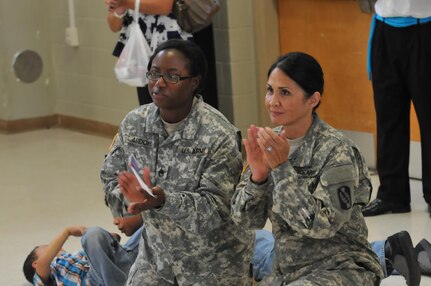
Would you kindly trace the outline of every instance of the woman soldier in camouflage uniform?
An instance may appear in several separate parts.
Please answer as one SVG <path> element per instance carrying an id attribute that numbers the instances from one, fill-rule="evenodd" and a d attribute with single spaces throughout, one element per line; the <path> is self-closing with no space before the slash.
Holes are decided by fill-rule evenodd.
<path id="1" fill-rule="evenodd" d="M 230 216 L 230 202 L 240 175 L 242 163 L 237 130 L 220 112 L 203 102 L 202 97 L 197 94 L 206 73 L 205 56 L 198 46 L 190 41 L 170 40 L 160 45 L 151 57 L 148 70 L 149 89 L 153 103 L 141 106 L 128 113 L 120 126 L 118 135 L 110 152 L 106 158 L 101 173 L 107 202 L 114 217 L 129 215 L 128 211 L 142 214 L 144 226 L 137 259 L 130 271 L 127 285 L 247 285 L 251 282 L 249 273 L 253 242 L 253 234 L 242 230 L 235 225 Z M 127 159 L 133 154 L 143 167 L 143 177 L 154 197 L 149 195 L 139 187 L 138 181 L 130 171 Z"/>
<path id="2" fill-rule="evenodd" d="M 357 147 L 339 132 L 322 121 L 315 112 L 320 102 L 324 87 L 323 72 L 318 62 L 312 57 L 303 53 L 289 53 L 276 61 L 269 70 L 265 103 L 272 122 L 280 126 L 274 129 L 251 126 L 248 131 L 248 138 L 244 142 L 247 154 L 248 168 L 236 190 L 232 203 L 232 215 L 236 223 L 258 229 L 263 227 L 268 217 L 271 221 L 276 250 L 272 273 L 261 282 L 262 285 L 378 285 L 383 276 L 382 269 L 376 256 L 371 249 L 367 237 L 368 233 L 361 209 L 369 200 L 371 192 L 371 183 L 366 164 Z"/>

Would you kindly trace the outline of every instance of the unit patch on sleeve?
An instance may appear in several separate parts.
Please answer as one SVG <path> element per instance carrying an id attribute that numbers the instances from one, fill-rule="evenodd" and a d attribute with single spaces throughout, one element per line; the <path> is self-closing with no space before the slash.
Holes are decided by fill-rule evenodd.
<path id="1" fill-rule="evenodd" d="M 338 195 L 340 203 L 341 208 L 345 210 L 350 209 L 352 206 L 351 194 L 350 187 L 348 186 L 342 186 L 338 188 Z"/>

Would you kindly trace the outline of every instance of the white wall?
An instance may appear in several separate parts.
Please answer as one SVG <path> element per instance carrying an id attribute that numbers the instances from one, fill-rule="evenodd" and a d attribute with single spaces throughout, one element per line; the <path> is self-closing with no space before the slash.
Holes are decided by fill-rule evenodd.
<path id="1" fill-rule="evenodd" d="M 1 0 L 0 5 L 0 101 L 0 119 L 10 120 L 26 118 L 38 117 L 52 114 L 54 102 L 48 81 L 51 73 L 51 63 L 49 37 L 49 9 L 48 0 L 29 1 L 23 0 Z M 44 70 L 40 79 L 31 84 L 17 82 L 12 67 L 12 63 L 15 53 L 27 49 L 34 50 L 42 57 L 44 64 Z"/>
<path id="2" fill-rule="evenodd" d="M 80 43 L 79 47 L 71 47 L 65 44 L 65 30 L 69 25 L 68 0 L 40 0 L 36 1 L 22 0 L 1 0 L 0 5 L 0 75 L 0 119 L 11 120 L 40 117 L 55 114 L 66 115 L 118 125 L 126 112 L 137 105 L 136 88 L 121 85 L 116 81 L 113 71 L 115 59 L 111 54 L 118 35 L 111 32 L 108 27 L 106 21 L 107 9 L 102 1 L 75 0 L 75 7 L 76 22 Z M 44 67 L 42 75 L 36 82 L 28 84 L 16 81 L 11 65 L 15 53 L 25 49 L 30 49 L 39 53 L 43 60 Z"/>
<path id="3" fill-rule="evenodd" d="M 52 9 L 51 16 L 51 43 L 53 66 L 56 78 L 55 101 L 55 113 L 103 122 L 118 125 L 126 112 L 138 105 L 137 97 L 135 88 L 120 84 L 116 81 L 113 70 L 116 58 L 111 55 L 118 36 L 109 30 L 106 19 L 107 11 L 104 1 L 96 1 L 78 0 L 74 1 L 76 24 L 78 31 L 79 47 L 71 47 L 65 44 L 65 30 L 69 25 L 68 0 L 49 0 Z"/>

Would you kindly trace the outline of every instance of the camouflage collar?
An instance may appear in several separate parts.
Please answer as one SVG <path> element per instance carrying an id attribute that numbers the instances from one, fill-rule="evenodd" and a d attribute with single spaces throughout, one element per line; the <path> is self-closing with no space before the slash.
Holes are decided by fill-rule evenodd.
<path id="1" fill-rule="evenodd" d="M 196 99 L 193 104 L 191 111 L 178 127 L 172 134 L 171 138 L 173 141 L 182 139 L 183 140 L 192 140 L 196 138 L 197 134 L 202 122 L 202 112 L 204 103 L 201 95 L 196 95 Z M 146 132 L 153 133 L 163 134 L 167 135 L 166 131 L 164 130 L 163 123 L 161 119 L 159 109 L 153 104 L 151 104 L 148 111 L 148 120 L 146 124 Z"/>
<path id="2" fill-rule="evenodd" d="M 315 112 L 313 115 L 313 122 L 311 126 L 307 132 L 304 137 L 304 141 L 291 156 L 290 161 L 294 166 L 303 167 L 310 166 L 313 153 L 314 146 L 316 143 L 316 138 L 322 128 L 325 124 L 319 117 Z"/>

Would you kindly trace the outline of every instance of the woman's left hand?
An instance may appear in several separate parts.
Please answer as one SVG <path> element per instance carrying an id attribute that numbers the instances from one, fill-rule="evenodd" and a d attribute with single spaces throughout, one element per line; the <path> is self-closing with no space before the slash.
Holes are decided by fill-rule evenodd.
<path id="1" fill-rule="evenodd" d="M 287 161 L 290 149 L 290 145 L 286 138 L 284 129 L 280 134 L 275 133 L 272 129 L 268 127 L 264 127 L 259 129 L 257 141 L 267 161 L 269 166 L 273 169 Z"/>

